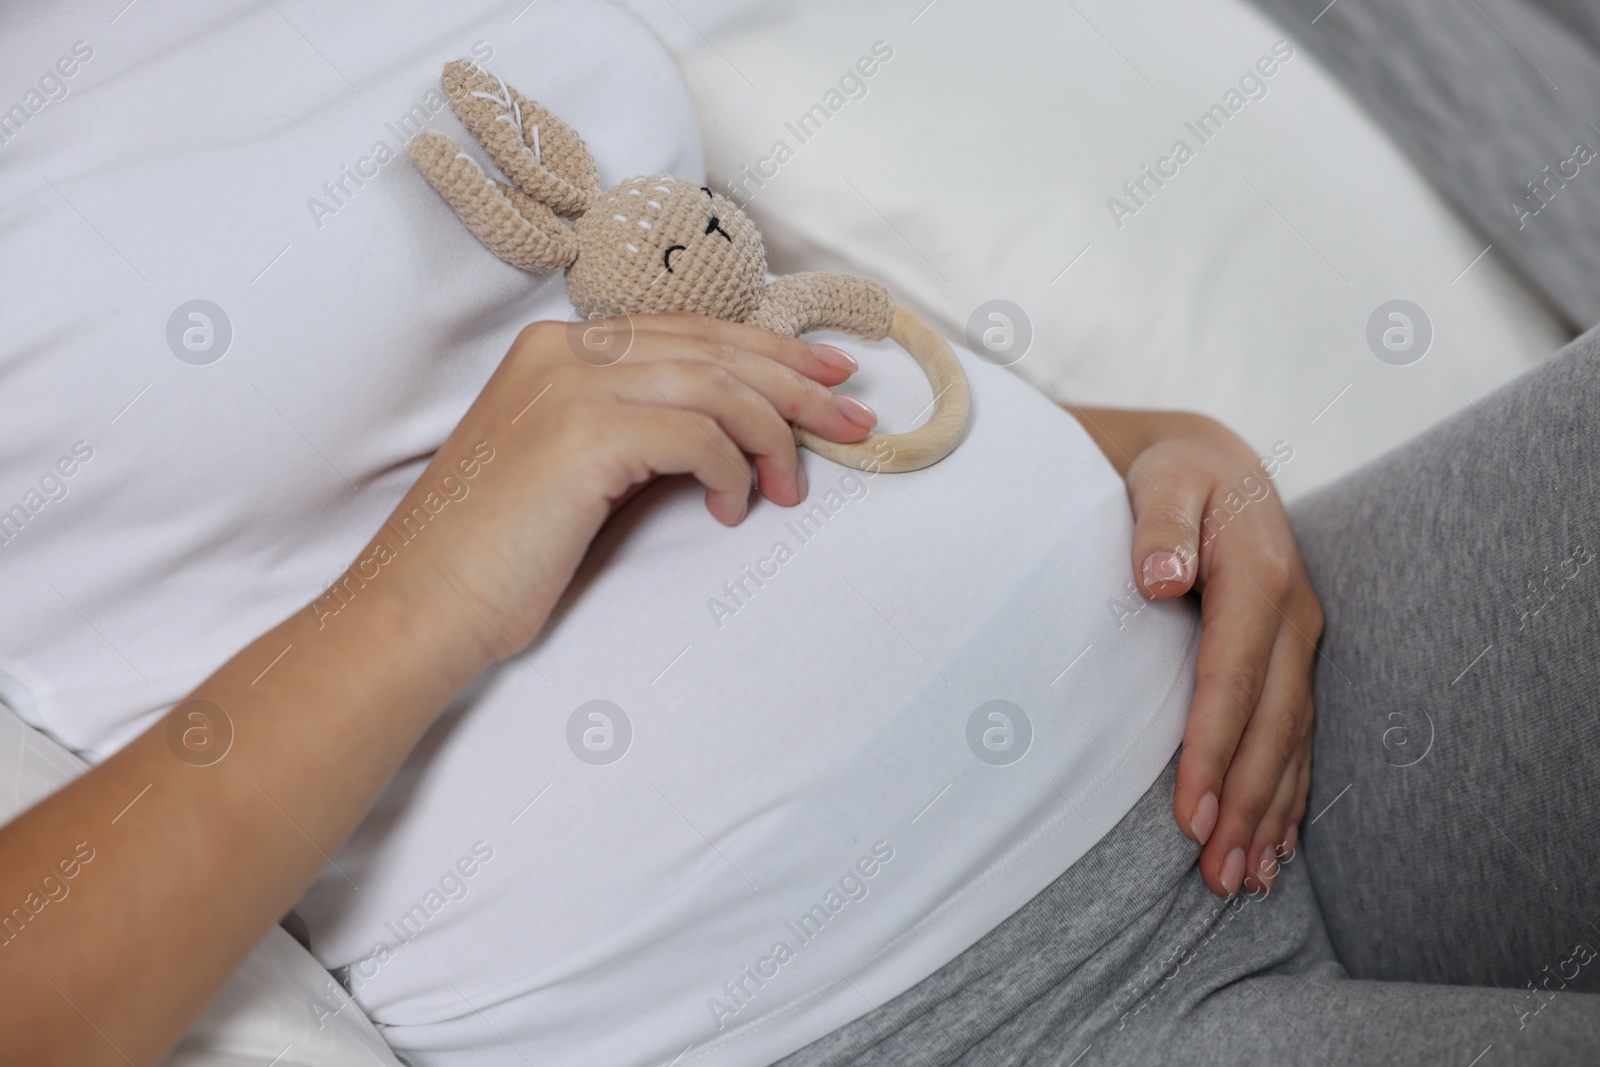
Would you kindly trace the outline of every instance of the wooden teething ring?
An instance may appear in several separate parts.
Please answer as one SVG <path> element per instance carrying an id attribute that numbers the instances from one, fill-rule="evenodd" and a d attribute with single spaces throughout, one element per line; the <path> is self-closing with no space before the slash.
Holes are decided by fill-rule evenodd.
<path id="1" fill-rule="evenodd" d="M 889 434 L 872 433 L 860 442 L 844 443 L 830 441 L 797 427 L 794 434 L 798 444 L 832 461 L 859 469 L 897 473 L 919 470 L 939 462 L 959 444 L 970 418 L 971 394 L 965 373 L 946 340 L 904 305 L 896 305 L 888 336 L 916 360 L 925 372 L 934 394 L 934 412 L 924 424 L 904 433 Z"/>

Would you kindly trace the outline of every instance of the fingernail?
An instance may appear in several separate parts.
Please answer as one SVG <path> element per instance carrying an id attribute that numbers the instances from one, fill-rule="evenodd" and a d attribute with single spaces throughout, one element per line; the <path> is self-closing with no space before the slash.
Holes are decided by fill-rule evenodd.
<path id="1" fill-rule="evenodd" d="M 859 363 L 848 353 L 834 346 L 816 343 L 811 345 L 812 351 L 818 360 L 829 366 L 847 373 L 853 373 L 859 369 Z"/>
<path id="2" fill-rule="evenodd" d="M 1147 589 L 1157 584 L 1178 581 L 1189 581 L 1192 577 L 1192 569 L 1193 555 L 1169 551 L 1158 551 L 1147 556 L 1142 565 L 1142 575 Z"/>
<path id="3" fill-rule="evenodd" d="M 1243 847 L 1235 847 L 1227 856 L 1223 865 L 1220 880 L 1224 890 L 1230 898 L 1236 894 L 1241 884 L 1245 868 L 1245 853 Z"/>
<path id="4" fill-rule="evenodd" d="M 870 407 L 853 397 L 840 393 L 835 393 L 834 397 L 839 411 L 851 422 L 865 429 L 870 429 L 877 423 L 877 416 Z"/>
<path id="5" fill-rule="evenodd" d="M 1196 805 L 1191 819 L 1190 828 L 1199 844 L 1205 845 L 1216 824 L 1218 813 L 1218 799 L 1214 792 L 1207 792 Z"/>
<path id="6" fill-rule="evenodd" d="M 735 525 L 739 524 L 746 516 L 749 510 L 750 500 L 748 494 L 742 503 L 740 511 L 735 521 Z"/>
<path id="7" fill-rule="evenodd" d="M 797 501 L 804 499 L 806 495 L 808 484 L 805 472 L 803 466 L 797 464 L 795 477 Z"/>

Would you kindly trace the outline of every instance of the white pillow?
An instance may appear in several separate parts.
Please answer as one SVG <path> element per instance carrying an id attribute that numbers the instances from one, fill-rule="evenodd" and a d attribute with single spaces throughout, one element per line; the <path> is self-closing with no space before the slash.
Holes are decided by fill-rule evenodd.
<path id="1" fill-rule="evenodd" d="M 1397 443 L 1538 362 L 1567 339 L 1557 318 L 1467 230 L 1377 128 L 1311 58 L 1279 29 L 1239 0 L 1082 0 L 1071 6 L 1020 0 L 923 4 L 824 0 L 788 9 L 765 5 L 679 56 L 703 117 L 711 179 L 722 189 L 743 178 L 742 197 L 767 238 L 773 270 L 848 268 L 875 276 L 955 338 L 982 302 L 1001 297 L 1023 307 L 1034 332 L 1031 349 L 1013 369 L 1055 398 L 1115 405 L 1194 408 L 1223 418 L 1264 453 L 1292 451 L 1278 482 L 1290 494 L 1321 483 Z M 1369 316 L 1397 297 L 1423 307 L 1435 336 L 1424 358 L 1406 367 L 1381 361 L 1367 343 Z M 1143 176 L 1183 139 L 1194 154 L 1159 186 Z M 1238 107 L 1204 144 L 1188 127 L 1214 105 Z M 1132 201 L 1122 183 L 1137 180 L 1152 194 Z M 765 157 L 763 186 L 745 176 Z M 1112 212 L 1113 196 L 1134 210 Z"/>
<path id="2" fill-rule="evenodd" d="M 257 1067 L 270 1062 L 276 1067 L 401 1067 L 375 1028 L 318 962 L 283 929 L 274 925 L 166 1061 L 166 1067 Z M 13 819 L 37 801 L 66 784 L 88 767 L 84 762 L 0 704 L 0 826 Z"/>

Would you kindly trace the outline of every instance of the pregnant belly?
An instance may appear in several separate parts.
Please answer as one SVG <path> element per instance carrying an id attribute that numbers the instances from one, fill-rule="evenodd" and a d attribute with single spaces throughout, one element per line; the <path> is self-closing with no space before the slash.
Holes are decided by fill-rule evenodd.
<path id="1" fill-rule="evenodd" d="M 546 634 L 462 696 L 421 745 L 357 835 L 301 904 L 318 957 L 339 973 L 394 1046 L 419 1064 L 503 1063 L 510 1043 L 531 1061 L 768 1063 L 911 986 L 997 924 L 1090 848 L 1149 785 L 1176 747 L 1191 686 L 1195 617 L 1185 604 L 1146 604 L 1127 583 L 1130 526 L 1123 486 L 1073 421 L 1003 372 L 968 361 L 978 407 L 968 440 L 950 458 L 920 475 L 872 475 L 805 455 L 811 495 L 800 509 L 757 502 L 741 527 L 722 530 L 704 515 L 698 487 L 680 480 L 657 483 L 608 525 Z"/>

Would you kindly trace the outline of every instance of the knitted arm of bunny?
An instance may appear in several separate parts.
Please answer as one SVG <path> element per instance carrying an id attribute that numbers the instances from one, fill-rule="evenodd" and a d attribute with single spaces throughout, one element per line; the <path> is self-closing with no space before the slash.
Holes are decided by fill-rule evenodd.
<path id="1" fill-rule="evenodd" d="M 887 288 L 875 280 L 853 275 L 828 272 L 806 272 L 780 277 L 767 287 L 760 304 L 746 322 L 788 336 L 797 336 L 813 330 L 826 329 L 842 330 L 869 340 L 879 340 L 888 336 L 894 317 L 895 303 Z"/>

